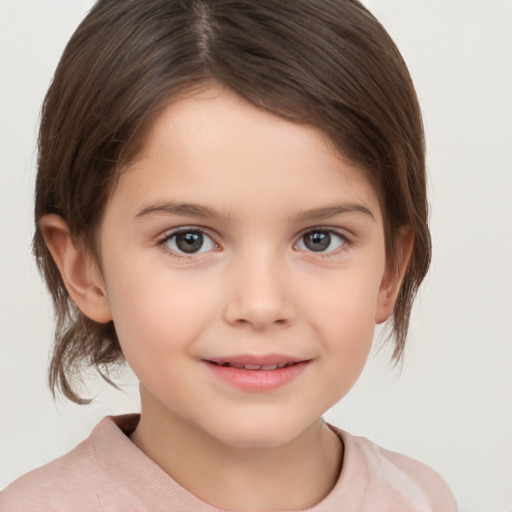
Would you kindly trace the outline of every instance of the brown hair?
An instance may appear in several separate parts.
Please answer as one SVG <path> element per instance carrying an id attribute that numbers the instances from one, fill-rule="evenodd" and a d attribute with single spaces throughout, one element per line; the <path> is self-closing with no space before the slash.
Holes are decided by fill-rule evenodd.
<path id="1" fill-rule="evenodd" d="M 344 155 L 367 170 L 381 199 L 385 223 L 387 258 L 392 263 L 396 261 L 395 243 L 401 226 L 409 225 L 414 235 L 413 251 L 389 325 L 395 337 L 394 360 L 399 361 L 403 353 L 412 302 L 429 265 L 431 252 L 427 216 L 423 129 L 420 111 L 411 78 L 396 46 L 379 22 L 356 0 L 99 0 L 72 36 L 61 59 L 43 105 L 36 190 L 34 252 L 52 296 L 56 312 L 55 344 L 49 375 L 51 390 L 60 389 L 70 400 L 85 403 L 73 390 L 72 381 L 84 366 L 94 366 L 107 380 L 110 365 L 123 359 L 113 323 L 99 324 L 86 317 L 71 301 L 37 224 L 43 215 L 55 212 L 68 222 L 72 236 L 97 258 L 95 239 L 102 214 L 122 168 L 136 155 L 152 122 L 172 99 L 214 79 L 257 106 L 296 122 L 312 125 L 323 131 Z"/>

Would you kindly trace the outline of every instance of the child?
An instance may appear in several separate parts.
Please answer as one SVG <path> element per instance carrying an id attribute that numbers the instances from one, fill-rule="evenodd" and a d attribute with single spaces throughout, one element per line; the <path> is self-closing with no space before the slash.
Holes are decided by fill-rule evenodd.
<path id="1" fill-rule="evenodd" d="M 444 481 L 430 468 L 324 423 L 321 415 L 347 393 L 362 371 L 371 346 L 375 324 L 390 320 L 395 339 L 394 359 L 402 357 L 412 301 L 430 263 L 422 122 L 413 86 L 400 54 L 380 24 L 356 0 L 237 0 L 99 0 L 74 34 L 63 55 L 43 106 L 36 191 L 34 252 L 54 300 L 57 326 L 50 385 L 75 402 L 86 403 L 74 390 L 73 377 L 88 365 L 108 376 L 109 366 L 126 360 L 140 380 L 142 414 L 105 418 L 85 441 L 68 454 L 12 483 L 0 496 L 1 511 L 309 510 L 314 511 L 454 511 L 457 507 Z"/>

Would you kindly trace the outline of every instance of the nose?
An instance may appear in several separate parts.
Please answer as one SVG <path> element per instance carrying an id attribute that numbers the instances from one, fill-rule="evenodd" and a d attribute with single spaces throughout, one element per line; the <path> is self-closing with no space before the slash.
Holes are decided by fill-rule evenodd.
<path id="1" fill-rule="evenodd" d="M 226 304 L 224 313 L 225 319 L 229 324 L 241 327 L 245 326 L 259 331 L 271 328 L 285 327 L 291 323 L 295 315 L 295 309 L 290 298 L 290 290 L 286 283 L 287 276 L 283 266 L 279 264 L 276 258 L 269 255 L 261 255 L 256 257 L 247 258 L 237 266 L 232 275 L 232 284 L 230 288 L 230 296 Z"/>

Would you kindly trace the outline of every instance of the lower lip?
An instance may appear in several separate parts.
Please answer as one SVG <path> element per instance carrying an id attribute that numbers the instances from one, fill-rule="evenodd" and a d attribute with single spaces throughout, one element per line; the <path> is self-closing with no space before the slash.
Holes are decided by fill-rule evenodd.
<path id="1" fill-rule="evenodd" d="M 218 365 L 210 362 L 205 362 L 215 376 L 233 386 L 245 391 L 254 392 L 262 392 L 271 391 L 281 387 L 293 381 L 303 373 L 310 361 L 305 361 L 293 365 L 274 370 L 250 370 Z"/>

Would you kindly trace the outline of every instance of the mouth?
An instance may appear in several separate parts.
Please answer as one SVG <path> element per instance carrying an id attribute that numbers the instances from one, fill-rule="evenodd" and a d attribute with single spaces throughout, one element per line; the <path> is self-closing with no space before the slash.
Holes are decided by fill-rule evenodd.
<path id="1" fill-rule="evenodd" d="M 265 356 L 236 356 L 217 359 L 211 359 L 203 360 L 214 376 L 224 383 L 242 390 L 254 393 L 268 392 L 289 384 L 299 378 L 306 370 L 312 360 L 295 358 L 287 356 L 269 355 Z"/>
<path id="2" fill-rule="evenodd" d="M 299 364 L 306 361 L 288 362 L 284 362 L 272 364 L 246 364 L 227 361 L 226 362 L 206 361 L 212 364 L 222 367 L 229 367 L 238 369 L 242 370 L 257 371 L 273 371 L 279 369 L 285 368 Z"/>

